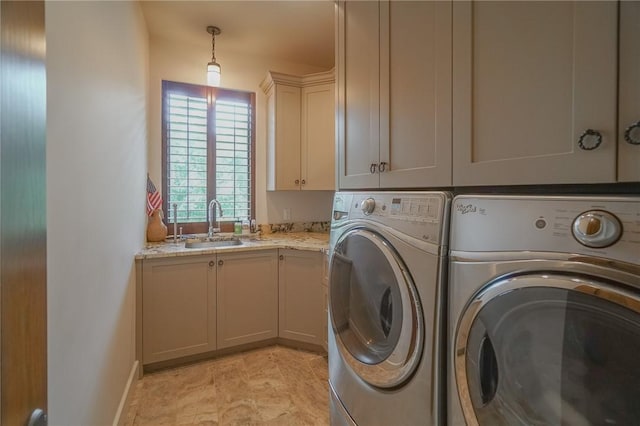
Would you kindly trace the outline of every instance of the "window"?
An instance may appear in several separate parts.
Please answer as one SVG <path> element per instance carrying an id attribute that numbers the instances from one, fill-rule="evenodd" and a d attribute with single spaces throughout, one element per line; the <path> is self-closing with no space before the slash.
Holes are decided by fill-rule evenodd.
<path id="1" fill-rule="evenodd" d="M 163 81 L 162 147 L 163 177 L 163 210 L 168 223 L 173 223 L 173 203 L 177 204 L 177 221 L 185 233 L 208 232 L 207 211 L 209 201 L 215 198 L 220 202 L 223 214 L 220 218 L 216 210 L 216 219 L 221 222 L 255 218 L 255 125 L 255 93 L 181 83 Z"/>

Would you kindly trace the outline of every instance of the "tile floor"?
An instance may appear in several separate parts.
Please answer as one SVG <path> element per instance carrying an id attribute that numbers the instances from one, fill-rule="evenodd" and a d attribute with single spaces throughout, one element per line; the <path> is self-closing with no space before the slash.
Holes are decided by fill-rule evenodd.
<path id="1" fill-rule="evenodd" d="M 126 426 L 153 425 L 328 425 L 328 372 L 326 356 L 279 346 L 271 346 L 146 375 L 138 381 L 126 419 Z"/>

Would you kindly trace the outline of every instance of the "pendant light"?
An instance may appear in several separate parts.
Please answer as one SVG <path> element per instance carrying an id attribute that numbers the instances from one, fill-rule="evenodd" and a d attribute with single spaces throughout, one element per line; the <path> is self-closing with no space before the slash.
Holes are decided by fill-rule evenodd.
<path id="1" fill-rule="evenodd" d="M 212 35 L 212 58 L 207 67 L 207 84 L 210 86 L 220 86 L 221 76 L 221 66 L 216 62 L 215 53 L 215 36 L 220 34 L 221 32 L 220 28 L 213 26 L 207 26 L 207 32 Z"/>

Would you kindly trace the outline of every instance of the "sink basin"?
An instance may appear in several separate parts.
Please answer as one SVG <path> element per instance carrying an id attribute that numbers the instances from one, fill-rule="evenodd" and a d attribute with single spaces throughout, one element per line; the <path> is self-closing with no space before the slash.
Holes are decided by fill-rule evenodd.
<path id="1" fill-rule="evenodd" d="M 236 239 L 232 240 L 219 240 L 215 241 L 203 240 L 187 240 L 185 243 L 185 248 L 189 249 L 190 248 L 218 248 L 223 247 L 238 246 L 243 244 L 241 240 Z"/>

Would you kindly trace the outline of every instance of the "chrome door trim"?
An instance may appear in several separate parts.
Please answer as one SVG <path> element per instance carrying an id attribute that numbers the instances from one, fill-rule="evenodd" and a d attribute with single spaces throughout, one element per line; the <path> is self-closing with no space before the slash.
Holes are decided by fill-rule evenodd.
<path id="1" fill-rule="evenodd" d="M 357 425 L 351 416 L 346 410 L 343 403 L 338 396 L 334 388 L 333 384 L 329 381 L 328 381 L 330 393 L 329 397 L 330 399 L 330 417 L 333 417 L 333 412 L 334 408 L 337 412 L 335 413 L 340 420 L 343 421 L 346 426 L 357 426 Z M 336 426 L 342 426 L 341 424 Z"/>
<path id="2" fill-rule="evenodd" d="M 448 253 L 448 247 L 446 241 L 441 244 L 437 244 L 433 242 L 428 242 L 402 232 L 394 228 L 379 222 L 371 220 L 353 220 L 343 223 L 331 225 L 331 233 L 341 238 L 343 234 L 357 228 L 364 228 L 386 235 L 396 238 L 418 250 L 431 254 L 439 256 L 446 256 Z"/>
<path id="3" fill-rule="evenodd" d="M 539 252 L 526 251 L 518 252 L 477 252 L 451 251 L 449 258 L 451 263 L 460 264 L 469 263 L 486 264 L 492 276 L 495 276 L 496 266 L 509 264 L 508 269 L 511 273 L 546 270 L 568 271 L 574 273 L 598 276 L 604 279 L 619 281 L 633 287 L 640 289 L 640 264 L 634 264 L 597 256 L 587 256 L 573 253 Z"/>
<path id="4" fill-rule="evenodd" d="M 400 385 L 413 373 L 419 362 L 424 344 L 424 316 L 415 285 L 402 260 L 386 239 L 376 232 L 368 229 L 359 227 L 350 230 L 341 235 L 334 247 L 339 247 L 348 237 L 358 235 L 372 242 L 381 252 L 389 263 L 398 282 L 402 305 L 402 326 L 398 342 L 392 354 L 383 361 L 376 364 L 365 364 L 353 356 L 345 346 L 335 324 L 330 302 L 329 308 L 331 323 L 335 336 L 335 343 L 345 363 L 361 378 L 369 384 L 382 388 L 392 388 Z M 333 264 L 334 252 L 329 265 Z M 329 292 L 332 286 L 331 280 L 329 284 Z"/>
<path id="5" fill-rule="evenodd" d="M 510 274 L 506 276 L 497 277 L 481 289 L 467 304 L 463 311 L 455 333 L 454 362 L 454 374 L 463 414 L 468 426 L 479 426 L 474 410 L 467 381 L 466 360 L 467 342 L 472 325 L 482 308 L 499 296 L 517 289 L 534 288 L 553 288 L 574 291 L 600 298 L 619 305 L 640 314 L 640 295 L 608 283 L 597 281 L 585 274 L 565 274 L 553 271 L 548 273 L 542 272 L 533 272 L 521 275 Z"/>

